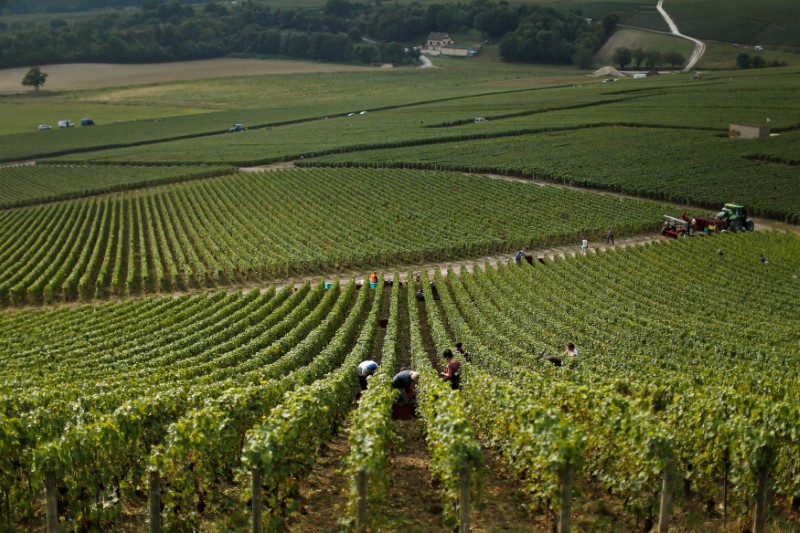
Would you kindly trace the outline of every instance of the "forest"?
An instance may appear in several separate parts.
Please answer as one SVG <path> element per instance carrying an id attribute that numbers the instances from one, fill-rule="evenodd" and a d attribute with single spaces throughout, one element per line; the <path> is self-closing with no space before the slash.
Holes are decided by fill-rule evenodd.
<path id="1" fill-rule="evenodd" d="M 598 21 L 587 20 L 577 11 L 564 12 L 546 7 L 475 1 L 469 4 L 392 5 L 353 3 L 343 0 L 329 0 L 323 8 L 274 9 L 253 1 L 226 4 L 210 2 L 201 6 L 177 2 L 159 3 L 155 0 L 145 0 L 138 8 L 105 11 L 75 19 L 56 15 L 42 17 L 36 22 L 0 21 L 0 68 L 71 62 L 143 63 L 221 57 L 234 54 L 252 57 L 285 57 L 366 64 L 385 63 L 415 63 L 419 54 L 417 48 L 431 31 L 478 34 L 484 39 L 500 42 L 501 57 L 506 61 L 562 64 L 581 64 L 597 50 L 613 32 L 617 21 L 613 15 Z M 14 12 L 22 8 L 12 0 L 5 0 L 5 11 Z M 87 7 L 97 7 L 116 0 L 87 0 Z M 82 3 L 65 0 L 62 9 L 78 9 Z M 45 11 L 57 4 L 33 2 Z"/>

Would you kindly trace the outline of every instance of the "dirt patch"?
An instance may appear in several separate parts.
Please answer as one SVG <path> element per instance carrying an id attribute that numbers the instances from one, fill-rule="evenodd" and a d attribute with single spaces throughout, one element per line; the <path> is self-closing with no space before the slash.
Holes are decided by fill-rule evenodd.
<path id="1" fill-rule="evenodd" d="M 49 75 L 44 89 L 52 91 L 83 89 L 211 78 L 257 75 L 355 71 L 372 70 L 368 67 L 322 63 L 307 61 L 243 59 L 233 58 L 218 58 L 205 60 L 163 63 L 126 65 L 85 63 L 41 66 L 41 70 Z M 25 67 L 0 70 L 0 93 L 31 92 L 20 85 L 29 68 Z"/>
<path id="2" fill-rule="evenodd" d="M 256 166 L 250 167 L 243 167 L 238 169 L 242 172 L 257 172 L 267 170 L 281 169 L 290 168 L 296 167 L 293 161 L 284 161 L 265 165 Z"/>
<path id="3" fill-rule="evenodd" d="M 343 460 L 349 455 L 348 427 L 341 427 L 337 435 L 318 457 L 311 473 L 301 484 L 299 511 L 292 516 L 287 522 L 291 531 L 302 531 L 308 533 L 318 533 L 338 531 L 338 519 L 345 514 L 348 496 L 347 480 L 342 473 Z"/>

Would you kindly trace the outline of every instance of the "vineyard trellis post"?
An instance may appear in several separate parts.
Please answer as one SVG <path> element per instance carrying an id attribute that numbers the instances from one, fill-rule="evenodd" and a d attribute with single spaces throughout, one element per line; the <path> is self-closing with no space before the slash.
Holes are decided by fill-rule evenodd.
<path id="1" fill-rule="evenodd" d="M 149 470 L 148 477 L 149 511 L 149 533 L 157 533 L 161 531 L 161 500 L 160 473 L 156 468 Z"/>
<path id="2" fill-rule="evenodd" d="M 46 518 L 46 529 L 47 533 L 58 533 L 59 531 L 58 511 L 57 500 L 57 488 L 55 472 L 52 470 L 48 470 L 45 474 L 45 496 Z"/>
<path id="3" fill-rule="evenodd" d="M 727 521 L 728 509 L 728 493 L 730 462 L 730 449 L 726 447 L 724 457 L 724 469 L 723 492 L 723 525 L 726 525 Z"/>
<path id="4" fill-rule="evenodd" d="M 671 513 L 673 490 L 675 467 L 675 460 L 669 458 L 663 472 L 663 478 L 659 517 L 659 522 L 658 529 L 659 533 L 668 533 Z"/>
<path id="5" fill-rule="evenodd" d="M 461 467 L 459 475 L 460 479 L 459 501 L 458 505 L 459 511 L 459 533 L 468 533 L 470 529 L 470 500 L 471 478 L 471 465 L 466 464 Z"/>
<path id="6" fill-rule="evenodd" d="M 252 497 L 252 533 L 262 533 L 262 504 L 263 500 L 262 493 L 262 473 L 258 468 L 252 470 L 251 475 Z"/>
<path id="7" fill-rule="evenodd" d="M 569 533 L 571 529 L 571 495 L 573 483 L 574 471 L 575 469 L 574 464 L 570 463 L 566 465 L 562 472 L 562 477 L 561 481 L 562 489 L 562 501 L 559 525 L 559 533 Z"/>
<path id="8" fill-rule="evenodd" d="M 357 485 L 357 530 L 361 533 L 365 533 L 368 527 L 367 518 L 367 473 L 361 468 L 357 473 L 357 477 L 356 481 Z"/>
<path id="9" fill-rule="evenodd" d="M 770 473 L 769 460 L 765 460 L 763 464 L 757 468 L 757 484 L 756 503 L 753 529 L 754 533 L 763 533 L 765 528 L 768 501 L 769 483 L 769 477 Z M 767 458 L 771 458 L 773 452 L 770 448 L 764 451 Z"/>

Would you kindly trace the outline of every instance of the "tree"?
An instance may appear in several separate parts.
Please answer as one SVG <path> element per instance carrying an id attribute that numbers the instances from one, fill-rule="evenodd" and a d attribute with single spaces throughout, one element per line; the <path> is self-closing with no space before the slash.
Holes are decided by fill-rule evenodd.
<path id="1" fill-rule="evenodd" d="M 640 68 L 642 64 L 647 58 L 647 53 L 641 48 L 635 48 L 632 53 L 633 60 L 636 68 Z"/>
<path id="2" fill-rule="evenodd" d="M 658 51 L 654 50 L 648 52 L 645 61 L 646 66 L 651 69 L 654 68 L 662 62 L 662 54 Z"/>
<path id="3" fill-rule="evenodd" d="M 624 70 L 626 66 L 630 63 L 632 59 L 632 55 L 630 50 L 626 47 L 620 47 L 615 50 L 612 58 L 615 63 L 619 64 L 620 68 Z"/>
<path id="4" fill-rule="evenodd" d="M 610 37 L 614 32 L 616 28 L 617 24 L 619 20 L 619 15 L 614 14 L 604 16 L 601 20 L 601 23 L 604 29 L 605 35 L 606 37 Z"/>
<path id="5" fill-rule="evenodd" d="M 30 86 L 34 87 L 38 91 L 42 85 L 43 86 L 48 76 L 48 74 L 42 72 L 39 67 L 32 67 L 27 73 L 21 82 L 23 86 Z"/>
<path id="6" fill-rule="evenodd" d="M 736 61 L 737 66 L 742 69 L 750 68 L 751 64 L 751 56 L 747 53 L 743 52 L 738 55 Z"/>
<path id="7" fill-rule="evenodd" d="M 325 4 L 324 8 L 324 12 L 329 15 L 332 15 L 338 17 L 345 18 L 349 16 L 352 10 L 352 5 L 346 0 L 328 0 Z"/>
<path id="8" fill-rule="evenodd" d="M 766 61 L 763 57 L 759 55 L 756 55 L 752 57 L 751 64 L 752 68 L 762 68 L 766 66 L 767 65 Z"/>
<path id="9" fill-rule="evenodd" d="M 672 68 L 679 66 L 685 63 L 685 59 L 683 55 L 675 51 L 668 51 L 663 54 L 663 59 L 670 64 Z"/>
<path id="10" fill-rule="evenodd" d="M 585 69 L 590 68 L 593 64 L 594 58 L 594 54 L 592 49 L 584 46 L 577 46 L 572 56 L 572 62 L 580 68 Z"/>

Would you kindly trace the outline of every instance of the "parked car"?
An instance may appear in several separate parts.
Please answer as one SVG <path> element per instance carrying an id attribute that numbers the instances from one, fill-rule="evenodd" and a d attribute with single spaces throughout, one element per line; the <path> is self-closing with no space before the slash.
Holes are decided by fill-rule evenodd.
<path id="1" fill-rule="evenodd" d="M 229 132 L 241 132 L 246 130 L 246 128 L 241 124 L 236 123 L 233 127 L 229 128 Z"/>
<path id="2" fill-rule="evenodd" d="M 74 127 L 74 123 L 70 120 L 59 120 L 58 123 L 59 128 L 67 128 Z"/>
<path id="3" fill-rule="evenodd" d="M 51 130 L 51 126 L 47 124 L 41 124 L 38 126 L 38 130 L 41 131 Z"/>
<path id="4" fill-rule="evenodd" d="M 80 121 L 81 126 L 91 126 L 95 125 L 95 121 L 94 123 L 93 119 L 85 118 L 81 118 Z"/>

